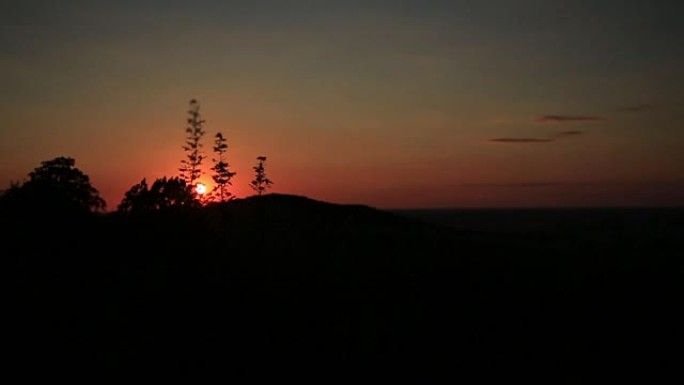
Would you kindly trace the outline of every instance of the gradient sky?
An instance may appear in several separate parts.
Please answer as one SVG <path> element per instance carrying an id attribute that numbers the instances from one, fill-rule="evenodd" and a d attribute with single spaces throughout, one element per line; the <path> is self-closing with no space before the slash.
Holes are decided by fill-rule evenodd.
<path id="1" fill-rule="evenodd" d="M 174 1 L 170 0 L 66 1 L 19 1 L 0 4 L 0 187 L 22 179 L 42 161 L 63 155 L 74 157 L 113 210 L 129 187 L 143 179 L 177 175 L 183 154 L 185 120 L 189 99 L 198 98 L 206 125 L 205 147 L 209 150 L 211 137 L 219 130 L 229 139 L 228 160 L 236 174 L 233 191 L 239 197 L 247 196 L 256 156 L 267 155 L 267 174 L 275 183 L 273 192 L 298 194 L 334 202 L 367 204 L 383 208 L 416 207 L 584 206 L 684 205 L 684 1 L 581 0 L 399 1 Z"/>

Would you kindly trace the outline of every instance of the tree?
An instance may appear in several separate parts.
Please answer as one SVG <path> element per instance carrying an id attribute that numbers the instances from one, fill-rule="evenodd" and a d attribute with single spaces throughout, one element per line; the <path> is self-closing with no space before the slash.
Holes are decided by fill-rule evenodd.
<path id="1" fill-rule="evenodd" d="M 187 185 L 184 180 L 178 177 L 168 178 L 164 177 L 156 180 L 149 189 L 145 178 L 138 184 L 131 187 L 118 207 L 118 211 L 124 213 L 140 213 L 178 208 L 186 208 L 200 206 L 193 191 L 192 186 Z"/>
<path id="2" fill-rule="evenodd" d="M 226 140 L 220 132 L 215 135 L 215 140 L 213 150 L 217 155 L 217 159 L 212 159 L 214 163 L 212 169 L 214 172 L 212 178 L 216 184 L 212 192 L 213 198 L 223 202 L 233 197 L 232 195 L 228 190 L 228 186 L 232 185 L 231 180 L 237 173 L 229 171 L 229 165 L 225 160 L 225 154 L 228 147 Z"/>
<path id="3" fill-rule="evenodd" d="M 266 177 L 264 164 L 266 160 L 266 156 L 260 156 L 256 158 L 258 160 L 257 166 L 253 167 L 256 174 L 255 179 L 251 182 L 250 187 L 257 192 L 260 197 L 264 191 L 268 188 L 270 188 L 273 183 L 271 180 Z"/>
<path id="4" fill-rule="evenodd" d="M 75 159 L 68 157 L 58 157 L 51 160 L 41 162 L 41 166 L 29 173 L 29 180 L 22 184 L 13 184 L 3 195 L 6 204 L 10 204 L 24 208 L 31 208 L 43 211 L 62 211 L 72 212 L 79 211 L 83 212 L 102 211 L 106 206 L 105 201 L 99 196 L 99 192 L 90 184 L 89 177 L 75 166 Z"/>
<path id="5" fill-rule="evenodd" d="M 122 212 L 143 212 L 152 210 L 152 204 L 148 186 L 145 178 L 143 178 L 141 182 L 133 186 L 125 193 L 124 198 L 117 208 L 117 211 Z"/>
<path id="6" fill-rule="evenodd" d="M 22 191 L 20 182 L 10 181 L 10 185 L 7 189 L 0 191 L 0 213 L 5 211 L 16 210 L 17 208 L 24 209 L 26 205 L 22 196 L 27 194 Z"/>
<path id="7" fill-rule="evenodd" d="M 185 131 L 187 135 L 185 144 L 182 148 L 187 152 L 187 159 L 182 160 L 179 170 L 181 173 L 180 177 L 185 181 L 188 186 L 194 186 L 195 182 L 202 175 L 201 167 L 204 156 L 202 153 L 202 145 L 200 141 L 205 132 L 203 128 L 205 120 L 201 119 L 199 102 L 195 99 L 190 100 L 190 106 L 188 111 L 187 126 Z"/>

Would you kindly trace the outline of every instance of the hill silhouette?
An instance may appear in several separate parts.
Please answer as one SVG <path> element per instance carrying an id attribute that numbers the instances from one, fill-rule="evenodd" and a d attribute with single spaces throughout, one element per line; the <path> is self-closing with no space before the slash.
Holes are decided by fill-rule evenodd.
<path id="1" fill-rule="evenodd" d="M 432 383 L 456 379 L 503 379 L 516 374 L 567 381 L 586 379 L 593 370 L 630 372 L 623 365 L 666 366 L 676 359 L 662 350 L 674 346 L 682 317 L 674 310 L 682 289 L 681 238 L 658 232 L 616 241 L 596 235 L 579 239 L 580 229 L 541 236 L 528 230 L 512 234 L 455 227 L 426 215 L 408 215 L 356 205 L 338 205 L 298 196 L 270 194 L 199 207 L 126 214 L 117 213 L 57 217 L 13 210 L 3 216 L 5 259 L 10 265 L 12 294 L 11 365 L 29 371 L 38 366 L 56 375 L 128 376 L 141 372 L 197 379 L 208 374 L 229 380 L 295 379 L 328 382 L 364 379 L 384 382 L 398 379 Z M 682 229 L 682 212 L 652 215 L 666 227 Z M 613 224 L 613 229 L 636 224 L 629 214 Z M 503 221 L 490 213 L 489 221 Z"/>

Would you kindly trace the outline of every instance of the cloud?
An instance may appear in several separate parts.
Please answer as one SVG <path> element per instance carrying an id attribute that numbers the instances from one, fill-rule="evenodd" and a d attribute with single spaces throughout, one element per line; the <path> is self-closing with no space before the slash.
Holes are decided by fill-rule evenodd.
<path id="1" fill-rule="evenodd" d="M 506 143 L 542 143 L 551 142 L 555 140 L 550 138 L 546 139 L 542 138 L 495 138 L 487 140 L 491 142 Z"/>
<path id="2" fill-rule="evenodd" d="M 652 105 L 646 104 L 638 104 L 640 105 L 636 105 L 619 108 L 618 111 L 625 112 L 637 112 L 647 110 L 652 108 Z"/>
<path id="3" fill-rule="evenodd" d="M 565 183 L 553 182 L 521 182 L 517 183 L 466 183 L 457 185 L 461 187 L 474 188 L 480 188 L 484 187 L 488 188 L 493 187 L 500 188 L 498 187 L 515 188 L 534 188 L 549 187 L 560 186 L 565 185 Z"/>
<path id="4" fill-rule="evenodd" d="M 527 137 L 521 138 L 513 137 L 497 138 L 489 139 L 488 142 L 507 143 L 547 143 L 556 141 L 558 139 L 567 137 L 583 135 L 583 131 L 573 130 L 571 131 L 562 131 L 557 133 L 551 137 L 547 138 L 531 138 Z"/>
<path id="5" fill-rule="evenodd" d="M 573 130 L 571 131 L 566 131 L 558 132 L 555 137 L 558 138 L 571 136 L 575 136 L 582 135 L 583 133 L 583 131 Z"/>
<path id="6" fill-rule="evenodd" d="M 556 115 L 546 115 L 538 117 L 533 120 L 538 123 L 563 123 L 586 122 L 598 122 L 606 120 L 605 118 L 594 116 L 578 116 Z"/>
<path id="7" fill-rule="evenodd" d="M 574 186 L 581 187 L 595 187 L 600 186 L 623 187 L 680 187 L 684 187 L 684 180 L 678 179 L 671 180 L 639 181 L 634 182 L 622 181 L 590 181 L 580 182 L 560 181 L 538 182 L 522 182 L 500 183 L 463 183 L 457 184 L 454 186 L 465 187 L 530 187 L 528 188 L 537 187 Z"/>

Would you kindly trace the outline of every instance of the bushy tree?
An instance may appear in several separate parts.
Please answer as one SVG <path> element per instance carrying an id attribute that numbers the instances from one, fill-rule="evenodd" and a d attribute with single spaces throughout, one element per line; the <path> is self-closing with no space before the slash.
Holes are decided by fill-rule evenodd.
<path id="1" fill-rule="evenodd" d="M 200 206 L 191 186 L 187 185 L 185 181 L 177 177 L 168 178 L 164 177 L 155 181 L 149 189 L 146 179 L 131 187 L 118 207 L 118 211 L 124 213 L 140 213 L 163 210 L 174 208 L 186 208 Z"/>
<path id="2" fill-rule="evenodd" d="M 265 166 L 266 156 L 258 156 L 257 159 L 257 165 L 253 169 L 255 172 L 255 179 L 251 182 L 250 187 L 257 192 L 260 197 L 264 191 L 268 188 L 270 188 L 273 183 L 271 180 L 266 177 Z"/>
<path id="3" fill-rule="evenodd" d="M 99 192 L 91 185 L 89 177 L 75 166 L 75 159 L 68 157 L 58 157 L 44 162 L 29 174 L 29 179 L 22 184 L 13 184 L 3 195 L 4 205 L 12 205 L 19 206 L 23 209 L 31 208 L 44 211 L 79 211 L 83 212 L 102 211 L 106 206 L 105 201 L 99 196 Z"/>
<path id="4" fill-rule="evenodd" d="M 199 101 L 192 99 L 189 106 L 186 131 L 186 141 L 183 148 L 186 152 L 187 159 L 182 160 L 179 170 L 181 172 L 180 176 L 188 186 L 193 186 L 197 180 L 202 174 L 201 168 L 204 157 L 202 153 L 202 148 L 201 139 L 205 132 L 203 128 L 205 121 L 201 118 Z"/>
<path id="5" fill-rule="evenodd" d="M 122 212 L 141 212 L 150 211 L 153 209 L 148 186 L 145 177 L 141 182 L 133 186 L 125 193 L 124 198 L 117 208 L 117 211 Z"/>
<path id="6" fill-rule="evenodd" d="M 217 157 L 213 159 L 214 165 L 212 168 L 213 172 L 212 178 L 215 182 L 215 186 L 211 194 L 213 199 L 223 202 L 232 198 L 232 194 L 228 190 L 228 186 L 232 185 L 231 180 L 236 174 L 235 172 L 230 172 L 229 165 L 226 161 L 225 156 L 228 147 L 226 140 L 220 132 L 215 135 L 215 138 L 213 150 Z"/>

